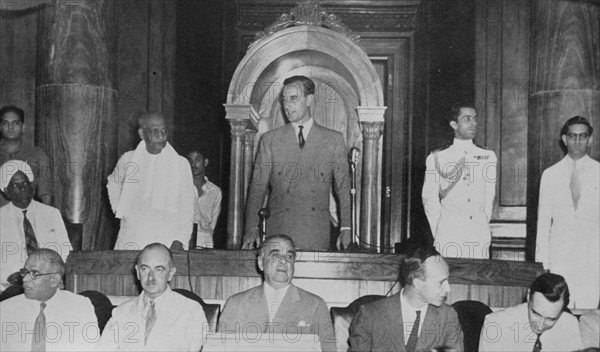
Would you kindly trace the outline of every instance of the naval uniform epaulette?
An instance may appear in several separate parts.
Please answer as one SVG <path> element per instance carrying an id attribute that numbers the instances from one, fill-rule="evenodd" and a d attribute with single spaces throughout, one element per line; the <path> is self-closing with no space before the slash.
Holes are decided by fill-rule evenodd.
<path id="1" fill-rule="evenodd" d="M 490 151 L 493 150 L 485 146 L 477 144 L 478 143 L 474 143 L 474 145 L 482 149 Z"/>
<path id="2" fill-rule="evenodd" d="M 449 143 L 440 148 L 434 149 L 429 152 L 429 154 L 433 154 L 433 153 L 442 151 L 451 147 L 452 145 L 452 143 Z"/>

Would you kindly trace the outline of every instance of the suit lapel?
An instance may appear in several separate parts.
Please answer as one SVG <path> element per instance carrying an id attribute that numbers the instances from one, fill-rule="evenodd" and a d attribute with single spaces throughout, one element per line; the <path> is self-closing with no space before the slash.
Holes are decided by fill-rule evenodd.
<path id="1" fill-rule="evenodd" d="M 268 309 L 265 292 L 264 291 L 264 283 L 252 291 L 248 301 L 250 305 L 246 309 L 247 319 L 244 321 L 255 321 L 260 323 L 269 321 Z M 265 329 L 264 333 L 267 327 L 265 323 Z"/>
<path id="2" fill-rule="evenodd" d="M 416 348 L 415 350 L 426 350 L 435 343 L 436 337 L 440 337 L 437 335 L 443 332 L 440 328 L 439 329 L 441 320 L 439 310 L 434 308 L 430 305 L 428 305 L 424 321 L 419 331 L 419 336 Z M 422 334 L 426 331 L 425 335 Z"/>
<path id="3" fill-rule="evenodd" d="M 389 337 L 391 342 L 394 346 L 394 350 L 400 352 L 406 352 L 406 347 L 404 341 L 405 340 L 403 330 L 402 312 L 400 300 L 400 293 L 396 293 L 392 298 L 390 308 L 385 311 L 382 317 L 382 324 L 381 326 L 387 330 L 390 336 Z"/>
<path id="4" fill-rule="evenodd" d="M 300 304 L 301 300 L 297 288 L 291 283 L 274 317 L 274 321 L 294 321 L 298 311 L 296 308 Z"/>

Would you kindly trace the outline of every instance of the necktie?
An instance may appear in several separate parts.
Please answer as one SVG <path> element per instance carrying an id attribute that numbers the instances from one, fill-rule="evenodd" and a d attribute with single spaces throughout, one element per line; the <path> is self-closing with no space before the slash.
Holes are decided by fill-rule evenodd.
<path id="1" fill-rule="evenodd" d="M 145 343 L 146 343 L 154 324 L 156 320 L 156 315 L 155 304 L 154 300 L 150 300 L 148 303 L 149 306 L 148 311 L 146 317 L 145 338 Z"/>
<path id="2" fill-rule="evenodd" d="M 581 171 L 580 169 L 581 167 L 578 162 L 574 162 L 573 166 L 573 170 L 571 175 L 570 186 L 573 202 L 575 209 L 577 209 L 578 203 L 580 199 L 581 193 L 581 184 L 580 175 Z"/>
<path id="3" fill-rule="evenodd" d="M 303 148 L 305 144 L 305 140 L 303 134 L 303 126 L 301 125 L 298 126 L 299 130 L 298 136 L 299 144 L 300 148 Z"/>
<path id="4" fill-rule="evenodd" d="M 541 352 L 542 350 L 542 344 L 540 340 L 540 338 L 541 334 L 537 334 L 537 338 L 534 345 L 532 352 Z"/>
<path id="5" fill-rule="evenodd" d="M 31 224 L 26 215 L 27 211 L 28 210 L 23 210 L 23 227 L 25 236 L 26 246 L 27 251 L 33 251 L 38 249 L 38 243 L 36 239 L 35 233 Z"/>
<path id="6" fill-rule="evenodd" d="M 418 309 L 416 312 L 416 318 L 407 343 L 406 346 L 406 351 L 409 352 L 413 352 L 415 351 L 418 339 L 418 335 L 420 320 L 420 312 Z"/>
<path id="7" fill-rule="evenodd" d="M 272 301 L 270 302 L 269 311 L 269 319 L 271 323 L 273 321 L 275 316 L 278 309 L 279 303 L 278 299 L 279 297 L 280 291 L 275 291 L 273 296 L 272 297 Z"/>
<path id="8" fill-rule="evenodd" d="M 45 303 L 40 303 L 40 311 L 38 316 L 36 319 L 34 326 L 34 333 L 32 341 L 31 351 L 33 352 L 46 351 L 46 320 L 44 312 L 46 305 Z"/>

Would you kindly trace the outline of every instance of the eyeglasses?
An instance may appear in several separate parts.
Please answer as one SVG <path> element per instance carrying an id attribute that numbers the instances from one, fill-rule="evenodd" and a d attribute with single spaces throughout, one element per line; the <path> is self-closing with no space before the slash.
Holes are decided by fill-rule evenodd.
<path id="1" fill-rule="evenodd" d="M 567 138 L 571 141 L 576 141 L 577 139 L 582 140 L 586 140 L 589 138 L 589 134 L 587 133 L 582 133 L 578 134 L 569 132 L 568 134 L 567 132 Z"/>
<path id="2" fill-rule="evenodd" d="M 294 263 L 296 259 L 295 257 L 295 253 L 291 252 L 288 252 L 284 254 L 273 252 L 271 253 L 270 253 L 268 257 L 271 262 L 279 261 L 282 259 L 290 263 Z"/>
<path id="3" fill-rule="evenodd" d="M 55 274 L 59 274 L 58 272 L 46 273 L 40 273 L 36 271 L 31 271 L 25 268 L 23 268 L 19 270 L 19 272 L 24 279 L 29 273 L 31 276 L 32 280 L 36 280 L 38 277 L 43 276 Z"/>

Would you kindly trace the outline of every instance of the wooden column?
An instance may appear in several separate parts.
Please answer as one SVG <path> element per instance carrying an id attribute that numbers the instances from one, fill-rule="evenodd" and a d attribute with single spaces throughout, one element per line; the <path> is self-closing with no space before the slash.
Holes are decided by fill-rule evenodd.
<path id="1" fill-rule="evenodd" d="M 561 127 L 568 118 L 577 115 L 586 116 L 594 127 L 600 128 L 600 43 L 597 39 L 600 35 L 600 6 L 599 2 L 577 1 L 556 1 L 534 0 L 532 16 L 533 22 L 531 68 L 530 99 L 528 128 L 530 132 L 528 136 L 528 169 L 529 181 L 527 193 L 527 260 L 534 260 L 535 254 L 537 211 L 540 178 L 542 171 L 557 162 L 565 155 L 559 143 Z M 590 151 L 591 156 L 597 160 L 600 155 L 600 143 L 595 139 Z"/>
<path id="2" fill-rule="evenodd" d="M 231 126 L 231 146 L 229 198 L 227 238 L 227 249 L 233 250 L 240 249 L 244 226 L 243 219 L 244 205 L 244 155 L 245 151 L 244 142 L 246 130 L 249 123 L 250 104 L 224 104 L 226 111 L 226 118 L 229 122 Z"/>
<path id="3" fill-rule="evenodd" d="M 243 201 L 244 205 L 247 198 L 249 186 L 251 182 L 254 160 L 254 143 L 257 132 L 255 129 L 248 129 L 245 131 L 244 142 L 244 173 L 243 198 L 242 203 Z M 251 123 L 249 127 L 252 127 Z"/>
<path id="4" fill-rule="evenodd" d="M 108 249 L 112 239 L 108 235 L 112 217 L 105 190 L 106 178 L 116 161 L 117 139 L 115 73 L 117 20 L 114 0 L 57 0 L 43 8 L 39 17 L 36 102 L 36 135 L 38 143 L 48 154 L 53 163 L 52 174 L 54 185 L 55 203 L 67 221 L 67 227 L 76 230 L 70 232 L 71 240 L 76 248 L 78 240 L 84 249 Z"/>
<path id="5" fill-rule="evenodd" d="M 378 239 L 380 231 L 381 213 L 381 175 L 379 165 L 381 165 L 380 144 L 384 126 L 384 113 L 387 107 L 357 107 L 357 110 L 362 129 L 363 139 L 363 151 L 361 201 L 360 228 L 360 246 L 365 249 L 371 251 L 378 251 L 385 242 L 389 243 L 389 238 L 383 242 Z"/>

